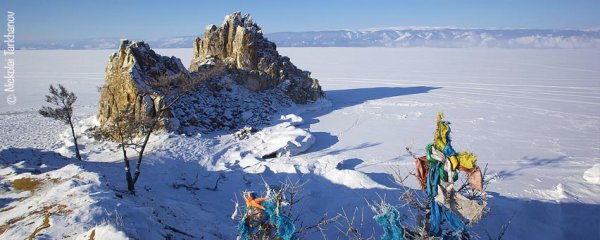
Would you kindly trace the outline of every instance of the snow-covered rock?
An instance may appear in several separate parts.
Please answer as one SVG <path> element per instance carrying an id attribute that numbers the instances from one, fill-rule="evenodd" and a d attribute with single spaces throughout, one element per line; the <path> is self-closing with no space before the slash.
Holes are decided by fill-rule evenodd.
<path id="1" fill-rule="evenodd" d="M 259 156 L 279 157 L 282 156 L 292 156 L 297 155 L 305 151 L 313 145 L 316 139 L 314 137 L 310 132 L 294 126 L 289 123 L 283 123 L 266 128 L 257 133 L 255 137 L 251 139 L 255 145 L 253 147 L 252 152 Z"/>
<path id="2" fill-rule="evenodd" d="M 564 186 L 560 183 L 553 188 L 555 189 L 543 190 L 536 190 L 542 197 L 548 200 L 553 200 L 557 202 L 558 202 L 562 199 L 564 199 L 568 198 L 567 192 L 565 191 Z"/>
<path id="3" fill-rule="evenodd" d="M 201 84 L 190 94 L 183 96 L 171 109 L 172 115 L 178 119 L 180 124 L 179 131 L 187 134 L 192 135 L 198 132 L 211 132 L 217 130 L 232 130 L 241 128 L 245 126 L 258 127 L 271 124 L 271 116 L 281 109 L 294 104 L 281 88 L 272 89 L 261 91 L 252 91 L 238 84 L 228 76 L 222 76 L 220 77 L 208 80 Z"/>
<path id="4" fill-rule="evenodd" d="M 591 184 L 596 184 L 600 185 L 600 164 L 594 164 L 593 167 L 592 167 L 584 172 L 583 177 L 585 181 Z"/>
<path id="5" fill-rule="evenodd" d="M 282 115 L 280 118 L 280 120 L 289 122 L 290 124 L 295 126 L 303 124 L 304 122 L 303 118 L 297 115 L 293 114 L 289 114 L 285 115 Z"/>

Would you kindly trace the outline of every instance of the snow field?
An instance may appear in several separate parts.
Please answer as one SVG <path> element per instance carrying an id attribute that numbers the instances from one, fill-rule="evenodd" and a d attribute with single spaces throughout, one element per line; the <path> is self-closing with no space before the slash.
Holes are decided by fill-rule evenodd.
<path id="1" fill-rule="evenodd" d="M 16 199 L 25 198 L 23 206 L 60 204 L 77 206 L 81 214 L 50 214 L 50 227 L 39 231 L 47 237 L 61 238 L 66 231 L 73 233 L 67 239 L 88 236 L 94 228 L 97 234 L 121 234 L 142 239 L 161 238 L 168 234 L 181 238 L 230 239 L 235 237 L 235 222 L 230 219 L 240 192 L 245 190 L 264 191 L 264 181 L 277 185 L 289 178 L 305 181 L 305 197 L 300 207 L 306 224 L 316 221 L 326 213 L 330 216 L 342 210 L 351 211 L 365 206 L 365 202 L 383 197 L 392 204 L 398 204 L 399 187 L 390 177 L 396 170 L 406 174 L 414 168 L 414 160 L 403 149 L 408 146 L 419 155 L 432 139 L 437 111 L 443 111 L 452 125 L 453 146 L 458 150 L 473 151 L 478 157 L 479 166 L 488 165 L 488 177 L 495 178 L 488 187 L 490 214 L 473 229 L 481 236 L 496 235 L 502 225 L 513 219 L 505 237 L 509 239 L 593 239 L 600 234 L 600 188 L 599 180 L 600 141 L 600 52 L 596 50 L 562 50 L 332 48 L 281 48 L 282 55 L 288 55 L 299 68 L 310 70 L 320 81 L 329 99 L 312 105 L 291 107 L 272 117 L 273 123 L 244 140 L 235 139 L 229 131 L 187 136 L 163 133 L 152 136 L 135 198 L 118 192 L 126 189 L 123 178 L 121 156 L 114 144 L 82 137 L 84 164 L 69 165 L 70 161 L 37 149 L 56 152 L 72 157 L 72 147 L 66 127 L 44 119 L 29 109 L 38 107 L 49 83 L 63 83 L 78 94 L 80 132 L 95 124 L 93 117 L 98 96 L 93 89 L 102 83 L 102 73 L 108 54 L 101 51 L 21 51 L 23 75 L 15 84 L 30 88 L 20 97 L 22 105 L 11 108 L 1 105 L 2 156 L 22 155 L 21 159 L 42 159 L 41 165 L 20 166 L 17 161 L 2 166 L 0 202 L 3 212 L 0 224 L 31 212 L 38 208 L 23 209 Z M 13 180 L 27 177 L 48 179 L 36 171 L 63 179 L 60 183 L 44 182 L 39 191 L 12 191 L 9 185 Z M 43 214 L 33 214 L 16 224 L 35 222 L 24 229 L 9 228 L 1 237 L 25 238 L 43 223 Z M 163 49 L 157 53 L 182 57 L 184 64 L 190 61 L 190 49 Z M 62 55 L 70 57 L 69 62 L 43 61 Z M 77 198 L 62 198 L 57 191 L 71 191 Z M 406 181 L 410 187 L 417 188 L 416 180 L 410 177 Z M 174 227 L 194 237 L 167 230 L 168 226 Z M 276 152 L 278 157 L 266 159 L 262 156 Z M 46 75 L 53 66 L 60 70 Z M 334 238 L 337 234 L 333 228 L 329 235 Z M 377 226 L 367 222 L 367 229 Z M 371 219 L 367 208 L 365 219 Z"/>

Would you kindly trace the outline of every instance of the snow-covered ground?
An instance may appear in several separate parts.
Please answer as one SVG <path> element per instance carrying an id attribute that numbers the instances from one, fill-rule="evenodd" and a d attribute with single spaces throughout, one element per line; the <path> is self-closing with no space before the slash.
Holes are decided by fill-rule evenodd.
<path id="1" fill-rule="evenodd" d="M 414 168 L 414 160 L 403 149 L 408 146 L 421 155 L 426 144 L 432 141 L 437 111 L 443 111 L 451 123 L 454 149 L 472 151 L 478 155 L 478 165 L 488 164 L 489 174 L 496 178 L 488 187 L 490 212 L 486 219 L 474 227 L 480 236 L 496 235 L 503 224 L 513 219 L 505 236 L 509 239 L 599 239 L 600 232 L 600 50 L 544 50 L 391 48 L 280 48 L 281 53 L 320 80 L 329 100 L 306 106 L 298 106 L 284 111 L 280 115 L 294 114 L 298 116 L 274 117 L 274 126 L 266 128 L 245 140 L 236 140 L 231 133 L 217 133 L 193 136 L 184 136 L 162 133 L 152 137 L 135 198 L 123 193 L 125 185 L 120 154 L 112 143 L 98 142 L 85 137 L 81 140 L 84 163 L 64 159 L 54 151 L 70 157 L 72 149 L 65 126 L 40 117 L 32 109 L 40 106 L 49 83 L 60 83 L 79 94 L 77 116 L 83 128 L 93 125 L 98 96 L 96 87 L 101 85 L 109 50 L 69 51 L 17 51 L 16 84 L 18 103 L 14 106 L 0 105 L 1 158 L 0 181 L 0 230 L 7 226 L 0 239 L 24 238 L 35 232 L 51 238 L 86 238 L 92 231 L 116 239 L 123 234 L 140 239 L 163 238 L 169 234 L 178 238 L 232 239 L 235 235 L 236 222 L 230 219 L 236 198 L 242 190 L 263 191 L 263 181 L 278 183 L 288 178 L 307 181 L 301 206 L 306 226 L 324 216 L 365 207 L 365 201 L 385 196 L 389 203 L 398 204 L 399 187 L 389 178 L 396 169 L 406 174 Z M 10 182 L 26 177 L 40 179 L 41 183 L 34 191 L 11 191 Z M 184 63 L 189 63 L 192 49 L 158 49 L 159 54 L 179 56 Z M 261 159 L 264 155 L 282 148 L 278 158 Z M 409 178 L 409 187 L 418 188 L 415 179 Z M 43 228 L 45 215 L 51 227 Z M 335 236 L 337 231 L 331 228 L 330 235 Z M 302 154 L 287 156 L 305 149 Z M 365 209 L 371 227 L 370 213 Z"/>

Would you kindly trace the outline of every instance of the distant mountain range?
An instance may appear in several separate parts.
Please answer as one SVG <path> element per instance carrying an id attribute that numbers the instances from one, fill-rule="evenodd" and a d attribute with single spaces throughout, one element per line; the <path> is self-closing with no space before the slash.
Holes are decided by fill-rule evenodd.
<path id="1" fill-rule="evenodd" d="M 16 44 L 17 48 L 22 50 L 29 49 L 72 49 L 116 49 L 119 47 L 121 38 L 113 37 L 115 38 L 95 38 L 67 41 L 69 40 L 61 41 L 18 41 Z M 196 36 L 182 36 L 183 37 L 160 38 L 162 39 L 143 40 L 148 43 L 153 47 L 152 48 L 192 48 L 192 43 Z M 142 40 L 140 39 L 129 39 L 132 40 Z"/>
<path id="2" fill-rule="evenodd" d="M 391 28 L 389 29 L 371 29 L 360 31 L 348 31 L 344 30 L 338 31 L 294 32 L 273 33 L 267 35 L 269 39 L 275 42 L 280 46 L 295 47 L 331 47 L 335 46 L 344 47 L 464 47 L 529 48 L 600 48 L 600 30 L 547 30 L 525 29 L 480 29 L 424 28 Z"/>
<path id="3" fill-rule="evenodd" d="M 600 29 L 588 30 L 551 30 L 529 29 L 475 29 L 420 27 L 392 27 L 390 28 L 375 28 L 356 31 L 345 30 L 329 31 L 283 32 L 264 34 L 268 39 L 274 42 L 280 47 L 443 47 L 454 48 L 477 47 L 512 48 L 600 48 Z M 119 45 L 119 38 L 95 38 L 73 41 L 37 42 L 17 42 L 17 48 L 22 49 L 116 49 Z M 177 37 L 147 40 L 152 48 L 191 48 L 193 40 L 198 36 L 183 36 Z"/>

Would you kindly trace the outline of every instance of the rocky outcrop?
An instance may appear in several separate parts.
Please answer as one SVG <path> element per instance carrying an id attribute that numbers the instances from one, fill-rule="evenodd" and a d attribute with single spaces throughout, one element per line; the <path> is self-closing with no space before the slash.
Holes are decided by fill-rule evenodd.
<path id="1" fill-rule="evenodd" d="M 296 103 L 304 103 L 315 100 L 324 95 L 317 80 L 310 77 L 310 72 L 298 69 L 287 57 L 279 55 L 275 44 L 264 37 L 261 28 L 253 22 L 250 16 L 237 12 L 226 16 L 221 26 L 210 25 L 206 27 L 203 38 L 197 38 L 193 44 L 193 57 L 189 72 L 201 73 L 204 69 L 224 63 L 233 75 L 236 81 L 248 89 L 255 91 L 260 91 L 274 88 L 283 85 L 288 96 Z"/>
<path id="2" fill-rule="evenodd" d="M 136 117 L 147 116 L 155 117 L 156 112 L 165 96 L 153 89 L 153 85 L 162 79 L 183 74 L 188 75 L 190 74 L 178 58 L 161 56 L 150 49 L 149 45 L 143 42 L 131 42 L 128 40 L 122 40 L 118 51 L 109 57 L 108 65 L 105 70 L 105 82 L 100 94 L 99 108 L 97 117 L 100 123 L 101 127 L 113 120 L 120 114 L 122 110 L 128 107 L 133 108 Z"/>
<path id="3" fill-rule="evenodd" d="M 183 66 L 178 58 L 161 56 L 155 53 L 146 43 L 123 40 L 118 51 L 110 56 L 106 70 L 105 84 L 101 90 L 98 117 L 101 128 L 123 114 L 122 110 L 128 108 L 132 110 L 136 118 L 145 117 L 156 117 L 158 109 L 163 109 L 164 105 L 169 105 L 168 114 L 163 114 L 161 126 L 165 126 L 169 129 L 189 134 L 219 130 L 233 130 L 247 125 L 254 126 L 269 124 L 271 115 L 280 109 L 290 106 L 294 103 L 305 103 L 316 100 L 324 95 L 317 80 L 311 77 L 309 72 L 298 69 L 287 57 L 278 54 L 275 44 L 264 38 L 260 27 L 253 23 L 249 15 L 243 16 L 238 12 L 228 16 L 220 27 L 212 25 L 207 27 L 203 38 L 196 39 L 194 43 L 192 64 L 189 71 Z M 162 82 L 171 87 L 179 88 L 180 94 L 175 97 L 155 86 Z M 172 84 L 171 78 L 184 75 L 192 85 Z M 176 102 L 169 101 L 177 98 Z"/>

